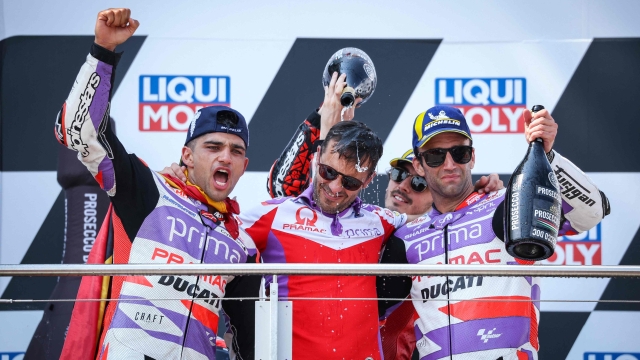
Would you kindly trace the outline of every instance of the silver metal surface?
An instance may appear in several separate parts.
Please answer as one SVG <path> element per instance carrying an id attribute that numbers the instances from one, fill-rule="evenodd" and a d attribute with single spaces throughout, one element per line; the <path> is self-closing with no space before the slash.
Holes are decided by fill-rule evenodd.
<path id="1" fill-rule="evenodd" d="M 439 302 L 454 302 L 458 301 L 477 302 L 503 302 L 507 303 L 522 302 L 559 303 L 611 303 L 640 304 L 640 300 L 618 300 L 612 299 L 608 300 L 594 299 L 572 299 L 568 300 L 556 299 L 541 299 L 537 300 L 527 299 L 491 299 L 490 301 L 486 299 L 445 298 L 443 299 L 431 299 L 428 301 Z M 105 298 L 107 299 L 6 299 L 0 299 L 0 304 L 24 303 L 87 302 L 99 302 L 103 301 L 114 302 L 124 302 L 131 303 L 151 301 L 180 301 L 184 300 L 191 301 L 205 301 L 183 296 L 182 298 L 155 298 L 133 299 Z M 280 303 L 298 301 L 377 301 L 381 298 L 368 298 L 352 297 L 345 298 L 339 297 L 331 298 L 321 297 L 280 297 Z M 240 298 L 232 297 L 226 297 L 219 299 L 222 301 L 246 301 L 251 300 L 268 307 L 270 303 L 257 297 L 244 297 Z M 385 300 L 401 302 L 414 300 L 406 296 L 406 298 L 384 298 Z M 267 321 L 264 326 L 257 327 L 260 331 L 269 327 Z M 283 312 L 280 308 L 278 312 Z"/>
<path id="2" fill-rule="evenodd" d="M 269 286 L 269 302 L 264 297 L 255 302 L 255 332 L 261 336 L 255 336 L 255 359 L 274 360 L 292 360 L 292 309 L 293 305 L 292 301 L 279 301 L 278 286 Z M 278 284 L 276 274 L 272 278 L 272 284 Z M 246 298 L 239 300 L 248 300 Z"/>
<path id="3" fill-rule="evenodd" d="M 270 360 L 278 360 L 278 325 L 279 321 L 278 314 L 278 290 L 279 286 L 276 286 L 278 284 L 276 275 L 273 275 L 272 282 L 274 286 L 270 286 L 270 325 L 271 339 L 269 355 Z"/>
<path id="4" fill-rule="evenodd" d="M 500 265 L 426 265 L 404 264 L 232 264 L 173 264 L 169 265 L 147 264 L 90 265 L 82 264 L 22 264 L 20 265 L 0 265 L 0 276 L 77 276 L 96 275 L 103 276 L 126 275 L 209 275 L 213 274 L 226 275 L 377 275 L 420 276 L 520 276 L 555 277 L 580 277 L 587 278 L 602 277 L 606 278 L 621 277 L 640 277 L 640 266 L 556 266 L 546 265 L 534 266 Z"/>

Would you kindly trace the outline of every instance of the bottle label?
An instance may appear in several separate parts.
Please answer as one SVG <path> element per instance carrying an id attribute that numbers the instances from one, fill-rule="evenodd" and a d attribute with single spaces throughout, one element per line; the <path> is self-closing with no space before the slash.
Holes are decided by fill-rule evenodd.
<path id="1" fill-rule="evenodd" d="M 533 214 L 531 235 L 534 237 L 546 240 L 554 244 L 556 243 L 561 214 L 561 207 L 559 202 L 557 201 L 558 193 L 545 187 L 537 186 L 536 194 L 545 196 L 540 196 L 534 200 Z"/>
<path id="2" fill-rule="evenodd" d="M 559 198 L 559 195 L 557 191 L 544 187 L 537 185 L 536 188 L 536 193 L 537 195 L 541 195 L 549 197 L 555 200 Z"/>
<path id="3" fill-rule="evenodd" d="M 560 189 L 559 186 L 557 178 L 554 172 L 552 171 L 548 173 L 548 178 L 552 185 L 558 190 Z"/>
<path id="4" fill-rule="evenodd" d="M 520 193 L 523 175 L 521 174 L 516 176 L 516 177 L 512 183 L 510 205 L 511 211 L 510 218 L 511 222 L 510 227 L 511 231 L 519 230 L 520 224 L 520 215 L 519 211 L 520 207 Z"/>
<path id="5" fill-rule="evenodd" d="M 535 227 L 531 227 L 531 236 L 534 238 L 538 238 L 546 241 L 554 245 L 555 247 L 557 240 L 557 236 L 553 236 L 553 235 L 543 230 L 539 229 Z"/>

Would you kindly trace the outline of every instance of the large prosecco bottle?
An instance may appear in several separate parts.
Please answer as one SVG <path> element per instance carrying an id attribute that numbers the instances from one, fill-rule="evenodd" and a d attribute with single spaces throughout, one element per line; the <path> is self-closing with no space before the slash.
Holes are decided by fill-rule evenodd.
<path id="1" fill-rule="evenodd" d="M 341 96 L 341 105 L 348 107 L 353 105 L 356 98 L 362 98 L 361 104 L 365 103 L 374 92 L 377 82 L 377 77 L 373 63 L 367 54 L 360 49 L 348 47 L 339 50 L 330 58 L 325 67 L 323 74 L 323 86 L 328 86 L 334 72 L 338 72 L 339 75 L 346 74 L 346 81 L 347 85 L 344 89 Z"/>
<path id="2" fill-rule="evenodd" d="M 504 225 L 506 250 L 511 255 L 519 259 L 535 261 L 543 260 L 553 255 L 558 233 L 561 215 L 561 200 L 558 182 L 545 153 L 542 139 L 538 138 L 531 142 L 524 158 L 518 166 L 511 177 L 506 190 Z M 543 105 L 536 105 L 531 109 L 534 113 L 543 109 Z"/>

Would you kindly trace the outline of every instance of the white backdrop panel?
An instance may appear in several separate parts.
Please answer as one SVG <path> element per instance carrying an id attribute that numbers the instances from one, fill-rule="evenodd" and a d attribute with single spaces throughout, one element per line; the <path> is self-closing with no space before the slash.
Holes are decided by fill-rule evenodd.
<path id="1" fill-rule="evenodd" d="M 605 36 L 639 36 L 636 16 L 640 11 L 640 2 L 632 0 L 620 0 L 613 4 L 606 0 L 545 0 L 533 2 L 516 2 L 505 0 L 482 1 L 466 0 L 452 2 L 443 0 L 431 1 L 377 1 L 355 0 L 348 3 L 339 0 L 287 1 L 266 2 L 257 0 L 235 2 L 198 0 L 185 3 L 165 0 L 146 2 L 126 0 L 117 4 L 104 0 L 87 2 L 82 0 L 52 1 L 24 0 L 19 1 L 5 0 L 3 4 L 5 15 L 5 36 L 92 34 L 95 17 L 99 10 L 115 6 L 126 6 L 131 8 L 135 17 L 141 21 L 140 33 L 169 38 L 290 39 L 297 37 L 319 37 L 334 38 L 359 37 L 382 38 L 445 38 L 449 41 L 511 41 L 553 39 L 586 39 Z M 354 26 L 343 26 L 346 20 Z"/>

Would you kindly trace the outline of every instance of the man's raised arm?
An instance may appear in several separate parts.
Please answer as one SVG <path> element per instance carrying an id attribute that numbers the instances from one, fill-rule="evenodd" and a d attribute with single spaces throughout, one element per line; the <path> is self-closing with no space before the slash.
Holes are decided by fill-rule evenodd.
<path id="1" fill-rule="evenodd" d="M 313 157 L 316 151 L 320 133 L 320 115 L 314 110 L 307 119 L 299 126 L 294 135 L 283 151 L 279 158 L 275 161 L 270 170 L 267 182 L 267 191 L 272 198 L 290 196 L 297 196 L 308 186 L 311 178 L 310 167 Z"/>
<path id="2" fill-rule="evenodd" d="M 300 125 L 292 138 L 279 157 L 272 166 L 267 181 L 267 191 L 271 197 L 297 196 L 305 190 L 309 184 L 312 176 L 311 171 L 311 164 L 315 153 L 319 145 L 321 145 L 331 127 L 342 120 L 343 107 L 340 102 L 340 97 L 346 84 L 346 75 L 339 75 L 334 73 L 328 86 L 325 86 L 325 96 L 322 106 L 317 111 L 313 111 L 304 122 Z M 343 115 L 346 121 L 352 119 L 354 112 L 352 108 Z M 363 100 L 357 98 L 357 103 Z"/>
<path id="3" fill-rule="evenodd" d="M 570 235 L 586 231 L 596 226 L 604 217 L 610 213 L 610 204 L 604 193 L 593 183 L 589 177 L 570 161 L 556 152 L 553 147 L 558 127 L 550 113 L 546 109 L 533 113 L 526 108 L 523 114 L 525 129 L 525 137 L 529 143 L 538 137 L 542 139 L 551 166 L 558 180 L 562 203 L 562 219 L 558 235 Z"/>
<path id="4" fill-rule="evenodd" d="M 132 240 L 135 236 L 136 230 L 157 201 L 158 195 L 156 186 L 145 186 L 154 182 L 152 172 L 134 155 L 129 155 L 114 133 L 109 121 L 110 101 L 115 70 L 121 55 L 114 52 L 116 46 L 126 41 L 135 31 L 139 25 L 138 21 L 131 18 L 129 9 L 109 9 L 100 12 L 96 20 L 95 40 L 77 76 L 70 93 L 58 115 L 55 126 L 56 139 L 63 145 L 78 152 L 78 158 L 87 168 L 103 190 L 110 196 L 116 211 L 123 220 L 123 226 Z"/>

